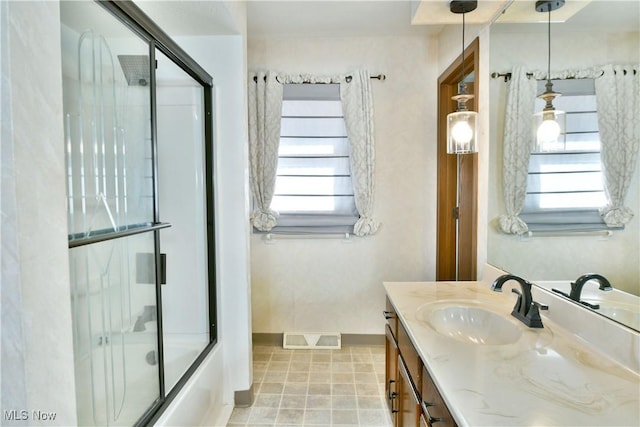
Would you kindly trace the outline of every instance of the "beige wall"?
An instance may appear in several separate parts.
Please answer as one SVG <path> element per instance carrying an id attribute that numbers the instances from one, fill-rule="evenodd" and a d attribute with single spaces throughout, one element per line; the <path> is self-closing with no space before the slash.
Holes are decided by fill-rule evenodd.
<path id="1" fill-rule="evenodd" d="M 250 39 L 248 45 L 249 70 L 272 69 L 284 72 L 304 72 L 320 74 L 344 73 L 359 67 L 366 68 L 372 73 L 385 73 L 387 81 L 373 81 L 376 142 L 376 169 L 375 216 L 383 225 L 376 235 L 364 238 L 353 238 L 348 242 L 341 239 L 276 239 L 273 244 L 266 244 L 259 235 L 253 235 L 251 241 L 253 333 L 273 333 L 287 331 L 383 334 L 384 291 L 381 283 L 386 280 L 395 281 L 434 280 L 435 274 L 436 193 L 436 153 L 437 43 L 432 39 L 416 36 L 381 37 L 270 38 Z"/>
<path id="2" fill-rule="evenodd" d="M 635 212 L 635 216 L 624 231 L 615 231 L 612 237 L 588 236 L 571 237 L 565 236 L 524 239 L 499 233 L 494 223 L 497 217 L 504 212 L 502 197 L 502 144 L 506 90 L 506 85 L 502 79 L 492 79 L 491 84 L 491 155 L 489 203 L 489 216 L 488 259 L 490 263 L 531 280 L 572 280 L 587 272 L 603 273 L 610 280 L 615 288 L 638 294 L 640 290 L 640 275 L 638 269 L 640 262 L 639 239 L 640 197 L 640 175 L 637 167 L 627 199 L 627 205 Z M 586 32 L 568 33 L 557 33 L 553 38 L 553 54 L 552 69 L 584 68 L 609 63 L 640 63 L 640 33 L 602 33 Z M 524 64 L 533 69 L 544 69 L 546 64 L 546 45 L 539 34 L 513 30 L 509 32 L 491 33 L 491 71 L 503 72 L 508 71 L 515 65 Z"/>

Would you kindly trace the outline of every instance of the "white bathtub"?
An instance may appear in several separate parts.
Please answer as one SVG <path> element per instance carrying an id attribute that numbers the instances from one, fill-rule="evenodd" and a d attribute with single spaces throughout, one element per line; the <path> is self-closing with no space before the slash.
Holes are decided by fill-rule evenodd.
<path id="1" fill-rule="evenodd" d="M 173 334 L 171 335 L 165 335 L 164 342 L 165 389 L 169 392 L 205 347 L 208 341 L 205 337 L 197 337 Z"/>
<path id="2" fill-rule="evenodd" d="M 223 380 L 221 376 L 223 369 L 223 354 L 220 343 L 213 348 L 181 390 L 178 396 L 174 399 L 154 425 L 159 426 L 193 426 L 224 427 L 230 416 L 234 405 L 224 404 L 223 389 Z"/>
<path id="3" fill-rule="evenodd" d="M 96 338 L 97 345 L 88 353 L 84 353 L 76 362 L 76 391 L 78 406 L 78 421 L 80 425 L 132 425 L 159 396 L 159 388 L 158 365 L 147 364 L 146 355 L 157 351 L 153 333 L 128 333 L 124 335 L 112 335 L 110 342 L 105 338 Z"/>
<path id="4" fill-rule="evenodd" d="M 123 336 L 113 336 L 111 342 L 104 342 L 92 350 L 91 355 L 87 354 L 76 363 L 76 382 L 78 405 L 78 421 L 80 425 L 104 425 L 129 426 L 134 424 L 159 396 L 159 370 L 155 331 L 128 333 Z M 165 365 L 165 383 L 167 392 L 174 386 L 204 347 L 203 343 L 190 342 L 188 337 L 175 336 L 166 338 L 164 345 Z M 193 376 L 201 375 L 201 368 Z"/>

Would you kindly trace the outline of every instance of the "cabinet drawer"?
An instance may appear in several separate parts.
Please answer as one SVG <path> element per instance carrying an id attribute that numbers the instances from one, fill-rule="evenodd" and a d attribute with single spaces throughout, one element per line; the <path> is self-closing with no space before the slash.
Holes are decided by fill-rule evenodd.
<path id="1" fill-rule="evenodd" d="M 442 427 L 457 426 L 451 415 L 442 398 L 425 367 L 423 367 L 422 382 L 422 407 L 426 418 L 429 425 L 434 425 L 438 427 Z"/>
<path id="2" fill-rule="evenodd" d="M 412 379 L 417 392 L 421 393 L 421 381 L 423 369 L 423 364 L 409 337 L 407 332 L 401 322 L 398 322 L 398 331 L 397 340 L 399 352 L 405 363 L 408 371 Z"/>
<path id="3" fill-rule="evenodd" d="M 396 425 L 399 427 L 417 427 L 419 424 L 422 411 L 419 397 L 411 381 L 411 378 L 401 357 L 398 357 L 398 391 L 399 395 L 398 410 L 396 421 Z"/>
<path id="4" fill-rule="evenodd" d="M 398 319 L 395 310 L 388 297 L 386 299 L 386 306 L 383 312 L 385 318 L 391 329 L 393 335 L 397 340 L 398 333 L 397 328 L 398 330 Z"/>

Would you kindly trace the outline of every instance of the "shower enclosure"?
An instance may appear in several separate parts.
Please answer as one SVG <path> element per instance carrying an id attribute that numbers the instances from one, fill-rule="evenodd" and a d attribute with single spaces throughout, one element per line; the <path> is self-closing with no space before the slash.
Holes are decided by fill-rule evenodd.
<path id="1" fill-rule="evenodd" d="M 123 425 L 146 424 L 160 413 L 166 401 L 175 395 L 216 342 L 215 309 L 215 261 L 212 180 L 212 79 L 130 2 L 61 2 L 61 7 L 61 29 L 68 220 L 78 423 L 85 425 Z"/>

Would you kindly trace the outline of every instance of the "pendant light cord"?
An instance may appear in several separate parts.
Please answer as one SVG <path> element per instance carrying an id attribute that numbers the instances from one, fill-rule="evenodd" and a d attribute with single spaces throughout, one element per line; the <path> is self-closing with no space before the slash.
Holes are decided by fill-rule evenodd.
<path id="1" fill-rule="evenodd" d="M 551 4 L 549 4 L 548 9 L 548 65 L 547 82 L 551 81 L 550 77 L 551 49 L 550 25 L 551 21 Z"/>
<path id="2" fill-rule="evenodd" d="M 464 82 L 465 56 L 464 57 L 465 46 L 464 42 L 465 38 L 465 17 L 466 13 L 462 13 L 463 20 L 462 27 L 462 55 L 461 74 L 461 78 L 460 83 L 463 84 Z"/>

